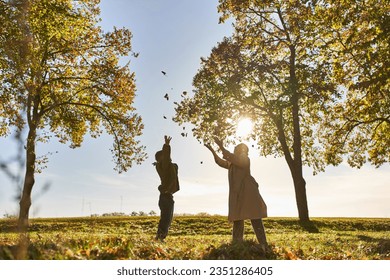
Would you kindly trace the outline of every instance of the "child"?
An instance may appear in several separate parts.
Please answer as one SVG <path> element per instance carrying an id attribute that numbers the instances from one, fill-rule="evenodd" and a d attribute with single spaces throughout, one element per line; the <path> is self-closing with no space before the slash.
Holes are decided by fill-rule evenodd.
<path id="1" fill-rule="evenodd" d="M 160 219 L 156 236 L 156 240 L 163 241 L 166 237 L 173 218 L 174 205 L 173 194 L 179 190 L 178 171 L 178 166 L 176 163 L 172 163 L 171 156 L 171 151 L 170 142 L 172 138 L 164 135 L 165 142 L 161 151 L 159 151 L 155 154 L 156 164 L 155 162 L 156 169 L 161 181 L 161 183 L 158 189 L 160 191 L 159 202 L 158 202 L 160 210 Z"/>

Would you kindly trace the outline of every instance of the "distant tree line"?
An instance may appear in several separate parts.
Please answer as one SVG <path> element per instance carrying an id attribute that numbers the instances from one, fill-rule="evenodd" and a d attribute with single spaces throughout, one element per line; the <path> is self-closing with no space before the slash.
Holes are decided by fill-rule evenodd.
<path id="1" fill-rule="evenodd" d="M 123 212 L 114 212 L 104 213 L 100 215 L 98 214 L 93 214 L 90 216 L 96 217 L 100 217 L 98 216 L 105 217 L 112 217 L 129 216 L 156 216 L 157 213 L 153 210 L 152 210 L 147 213 L 143 211 L 138 211 L 140 212 L 133 211 L 129 214 L 127 214 Z"/>

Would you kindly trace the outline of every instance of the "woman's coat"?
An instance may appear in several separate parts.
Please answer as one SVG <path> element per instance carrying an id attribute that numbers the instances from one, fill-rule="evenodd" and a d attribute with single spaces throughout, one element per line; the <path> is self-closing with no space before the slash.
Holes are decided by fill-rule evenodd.
<path id="1" fill-rule="evenodd" d="M 244 154 L 236 155 L 232 153 L 228 153 L 224 156 L 225 160 L 219 158 L 215 160 L 217 164 L 222 167 L 228 169 L 229 175 L 228 174 L 229 182 L 229 205 L 228 220 L 233 221 L 249 219 L 258 219 L 267 217 L 267 207 L 259 192 L 258 185 L 254 178 L 250 175 L 250 160 L 248 156 Z"/>

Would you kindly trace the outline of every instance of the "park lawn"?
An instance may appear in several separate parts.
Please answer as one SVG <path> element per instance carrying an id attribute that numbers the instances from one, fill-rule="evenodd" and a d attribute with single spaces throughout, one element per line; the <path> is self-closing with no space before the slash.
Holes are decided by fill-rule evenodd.
<path id="1" fill-rule="evenodd" d="M 30 220 L 30 232 L 26 235 L 20 235 L 15 229 L 16 221 L 9 219 L 0 219 L 0 259 L 24 258 L 29 259 L 71 259 L 92 260 L 96 259 L 171 260 L 238 259 L 305 260 L 390 260 L 390 218 L 312 218 L 311 224 L 301 224 L 296 218 L 265 218 L 264 222 L 270 249 L 265 254 L 256 241 L 249 220 L 246 223 L 244 243 L 231 243 L 231 225 L 224 216 L 175 216 L 168 236 L 165 242 L 154 241 L 158 221 L 158 217 L 127 217 L 120 217 L 45 218 Z"/>

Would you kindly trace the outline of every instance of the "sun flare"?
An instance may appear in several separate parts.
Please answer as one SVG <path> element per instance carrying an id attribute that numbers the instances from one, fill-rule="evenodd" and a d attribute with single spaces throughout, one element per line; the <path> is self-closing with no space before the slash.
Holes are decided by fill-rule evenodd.
<path id="1" fill-rule="evenodd" d="M 243 118 L 245 119 L 242 119 L 238 122 L 237 127 L 236 135 L 239 137 L 247 137 L 252 132 L 253 124 L 251 120 L 247 118 Z"/>

